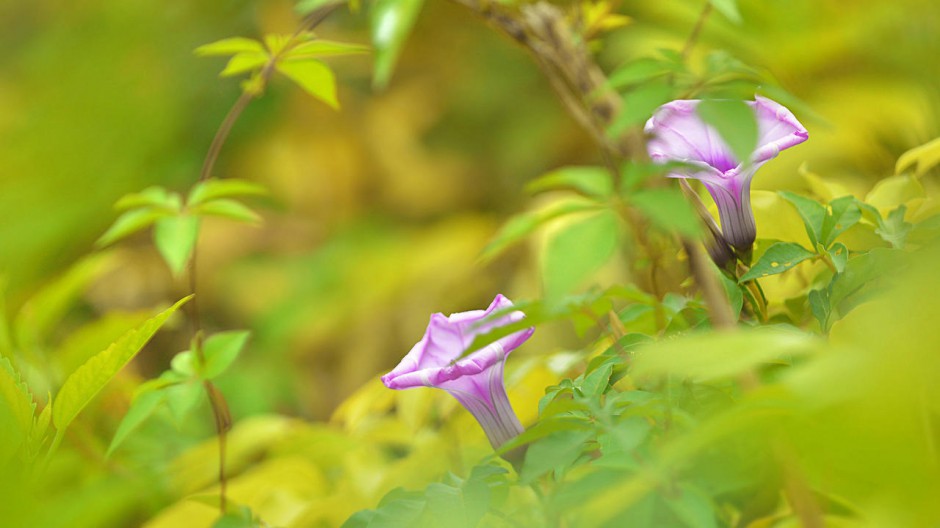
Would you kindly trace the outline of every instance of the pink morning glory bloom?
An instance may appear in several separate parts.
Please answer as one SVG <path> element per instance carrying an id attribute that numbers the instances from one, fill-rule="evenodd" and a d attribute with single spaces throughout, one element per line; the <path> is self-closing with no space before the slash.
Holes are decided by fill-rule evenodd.
<path id="1" fill-rule="evenodd" d="M 432 315 L 424 336 L 392 371 L 382 377 L 383 384 L 392 389 L 404 389 L 428 386 L 445 390 L 457 399 L 479 422 L 493 447 L 497 448 L 524 431 L 510 404 L 505 388 L 503 378 L 505 360 L 510 352 L 519 346 L 533 334 L 535 328 L 527 328 L 501 338 L 487 346 L 461 358 L 476 336 L 523 319 L 525 314 L 517 310 L 494 318 L 488 318 L 493 313 L 511 307 L 513 303 L 503 296 L 498 294 L 487 309 L 456 313 L 449 316 L 438 313 Z"/>
<path id="2" fill-rule="evenodd" d="M 700 100 L 677 100 L 661 106 L 647 122 L 644 131 L 652 136 L 647 145 L 648 153 L 654 162 L 680 161 L 692 166 L 673 171 L 668 176 L 682 178 L 693 178 L 702 181 L 718 207 L 723 237 L 738 251 L 748 251 L 756 236 L 756 226 L 750 204 L 750 185 L 752 177 L 761 166 L 784 150 L 807 140 L 808 132 L 787 108 L 769 99 L 758 96 L 747 104 L 754 110 L 758 128 L 757 146 L 747 160 L 738 160 L 715 129 L 703 122 L 696 110 Z"/>

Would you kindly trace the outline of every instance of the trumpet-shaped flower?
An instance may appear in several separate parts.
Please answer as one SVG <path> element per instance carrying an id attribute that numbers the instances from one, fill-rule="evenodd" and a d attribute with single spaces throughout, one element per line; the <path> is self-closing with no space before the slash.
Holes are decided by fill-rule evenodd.
<path id="1" fill-rule="evenodd" d="M 505 360 L 510 352 L 518 347 L 532 335 L 534 328 L 527 328 L 503 337 L 481 349 L 462 357 L 476 336 L 523 319 L 525 315 L 519 311 L 512 311 L 496 317 L 490 317 L 494 312 L 503 311 L 513 305 L 506 297 L 498 294 L 487 309 L 452 314 L 448 317 L 440 313 L 433 314 L 423 337 L 391 372 L 382 377 L 383 384 L 392 389 L 404 389 L 426 386 L 444 389 L 457 399 L 479 422 L 493 447 L 497 448 L 524 431 L 510 404 L 505 388 L 503 378 Z"/>
<path id="2" fill-rule="evenodd" d="M 756 226 L 750 204 L 750 182 L 755 173 L 764 163 L 777 156 L 779 152 L 803 142 L 809 137 L 807 131 L 787 108 L 769 99 L 758 96 L 747 103 L 754 111 L 758 127 L 757 145 L 748 159 L 739 160 L 713 127 L 705 123 L 697 113 L 699 100 L 678 100 L 662 105 L 646 123 L 645 132 L 652 136 L 647 145 L 648 153 L 654 162 L 678 161 L 687 164 L 685 168 L 676 169 L 668 174 L 672 177 L 697 179 L 702 181 L 717 205 L 723 236 L 737 251 L 748 251 L 756 236 Z"/>

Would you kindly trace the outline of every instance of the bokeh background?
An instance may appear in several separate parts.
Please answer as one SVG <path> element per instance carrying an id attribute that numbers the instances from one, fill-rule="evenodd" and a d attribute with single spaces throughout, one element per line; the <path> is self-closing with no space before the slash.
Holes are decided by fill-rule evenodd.
<path id="1" fill-rule="evenodd" d="M 270 412 L 323 421 L 350 392 L 393 366 L 420 337 L 430 312 L 450 312 L 485 306 L 497 291 L 519 298 L 536 298 L 540 288 L 532 248 L 521 247 L 486 265 L 477 256 L 503 220 L 531 204 L 522 187 L 528 180 L 560 165 L 598 163 L 599 153 L 566 112 L 526 53 L 452 2 L 428 0 L 388 89 L 373 91 L 369 55 L 334 59 L 342 111 L 335 112 L 280 80 L 239 120 L 217 166 L 217 176 L 249 179 L 270 187 L 272 196 L 254 201 L 266 220 L 259 229 L 222 221 L 206 222 L 199 245 L 200 305 L 209 330 L 244 328 L 253 332 L 250 348 L 220 383 L 237 419 Z M 157 184 L 183 192 L 196 180 L 208 143 L 239 90 L 237 81 L 217 78 L 224 60 L 197 58 L 191 50 L 219 38 L 292 32 L 299 18 L 289 0 L 221 0 L 153 2 L 140 0 L 6 0 L 0 4 L 0 268 L 8 310 L 14 311 L 36 289 L 94 250 L 94 241 L 117 216 L 111 205 L 123 194 Z M 862 195 L 882 176 L 890 175 L 900 153 L 940 135 L 940 11 L 934 1 L 742 0 L 743 26 L 714 15 L 704 29 L 693 63 L 716 45 L 765 70 L 806 104 L 794 110 L 810 131 L 810 141 L 761 170 L 755 189 L 805 189 L 800 164 Z M 110 250 L 111 264 L 83 294 L 76 322 L 117 310 L 138 311 L 178 298 L 185 288 L 170 277 L 145 233 Z M 660 2 L 624 1 L 618 8 L 632 23 L 603 41 L 600 62 L 608 69 L 662 47 L 680 48 L 703 3 L 673 0 Z M 131 376 L 150 377 L 165 369 L 173 353 L 185 346 L 185 327 L 161 335 L 134 364 Z M 319 35 L 336 40 L 368 43 L 367 15 L 341 12 L 320 27 Z M 560 348 L 570 336 L 564 328 L 541 333 L 531 348 Z"/>

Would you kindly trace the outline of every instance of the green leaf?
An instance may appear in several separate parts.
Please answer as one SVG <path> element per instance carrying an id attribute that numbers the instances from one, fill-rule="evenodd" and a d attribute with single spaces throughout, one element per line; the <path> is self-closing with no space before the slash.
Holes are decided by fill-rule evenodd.
<path id="1" fill-rule="evenodd" d="M 118 200 L 115 204 L 115 208 L 119 210 L 124 210 L 147 207 L 160 208 L 166 209 L 169 212 L 178 211 L 181 206 L 178 194 L 168 192 L 165 188 L 153 186 L 136 193 L 127 194 Z"/>
<path id="2" fill-rule="evenodd" d="M 667 501 L 668 506 L 677 517 L 689 528 L 718 528 L 715 513 L 716 508 L 709 496 L 696 487 L 680 484 L 678 496 L 670 497 Z"/>
<path id="3" fill-rule="evenodd" d="M 8 459 L 17 452 L 22 444 L 28 439 L 33 423 L 35 407 L 30 391 L 18 372 L 7 358 L 0 357 L 0 432 L 0 466 L 4 466 Z"/>
<path id="4" fill-rule="evenodd" d="M 145 209 L 136 209 L 123 213 L 115 222 L 96 242 L 96 246 L 103 247 L 134 233 L 143 230 L 162 218 L 166 218 L 174 213 L 163 209 L 143 208 Z"/>
<path id="5" fill-rule="evenodd" d="M 740 285 L 735 281 L 727 276 L 723 273 L 716 273 L 721 281 L 729 300 L 735 319 L 737 319 L 741 312 L 744 302 L 744 294 Z"/>
<path id="6" fill-rule="evenodd" d="M 196 48 L 195 54 L 199 56 L 218 56 L 235 55 L 241 53 L 264 53 L 264 47 L 259 41 L 251 39 L 239 37 L 232 37 L 219 40 Z"/>
<path id="7" fill-rule="evenodd" d="M 758 278 L 781 273 L 795 266 L 805 260 L 814 257 L 815 253 L 809 251 L 798 244 L 789 242 L 778 242 L 769 247 L 752 267 L 738 279 L 742 283 Z"/>
<path id="8" fill-rule="evenodd" d="M 550 172 L 527 184 L 526 191 L 533 194 L 545 191 L 564 189 L 571 189 L 585 196 L 602 199 L 610 197 L 613 193 L 613 186 L 610 173 L 604 168 L 593 166 L 567 166 Z"/>
<path id="9" fill-rule="evenodd" d="M 894 248 L 903 248 L 907 238 L 914 226 L 904 220 L 906 212 L 906 206 L 902 204 L 888 214 L 888 218 L 882 219 L 879 215 L 878 226 L 875 231 L 882 239 L 890 244 Z"/>
<path id="10" fill-rule="evenodd" d="M 657 108 L 672 99 L 673 87 L 667 83 L 659 80 L 654 80 L 640 85 L 630 92 L 624 95 L 622 99 L 623 103 L 620 111 L 606 131 L 608 136 L 616 137 L 630 127 L 644 122 L 649 119 Z"/>
<path id="11" fill-rule="evenodd" d="M 182 215 L 158 219 L 154 231 L 154 240 L 156 247 L 175 276 L 179 276 L 183 271 L 194 249 L 199 234 L 199 218 L 191 215 Z"/>
<path id="12" fill-rule="evenodd" d="M 674 64 L 665 62 L 651 58 L 642 58 L 623 65 L 612 72 L 608 79 L 609 86 L 615 89 L 619 89 L 642 83 L 665 74 L 675 72 L 677 69 Z"/>
<path id="13" fill-rule="evenodd" d="M 568 467 L 579 458 L 585 449 L 585 444 L 593 435 L 593 431 L 561 431 L 536 442 L 527 449 L 520 477 L 522 483 L 530 483 L 541 476 L 551 471 Z"/>
<path id="14" fill-rule="evenodd" d="M 172 371 L 179 374 L 184 378 L 188 378 L 196 375 L 200 368 L 197 364 L 196 358 L 194 352 L 190 350 L 185 350 L 187 351 L 180 352 L 173 356 L 170 363 Z"/>
<path id="15" fill-rule="evenodd" d="M 262 218 L 250 208 L 239 202 L 228 199 L 214 199 L 200 204 L 190 209 L 191 214 L 195 216 L 215 216 L 228 218 L 256 225 L 262 223 Z"/>
<path id="16" fill-rule="evenodd" d="M 260 69 L 262 67 L 267 64 L 271 57 L 267 53 L 263 52 L 244 52 L 234 55 L 228 62 L 223 70 L 220 74 L 221 77 L 229 77 Z"/>
<path id="17" fill-rule="evenodd" d="M 481 256 L 482 260 L 489 260 L 502 253 L 505 249 L 522 240 L 548 221 L 574 213 L 596 210 L 603 206 L 599 203 L 591 201 L 566 199 L 561 201 L 552 202 L 544 207 L 517 215 L 509 219 L 495 236 L 482 251 Z"/>
<path id="18" fill-rule="evenodd" d="M 714 8 L 731 21 L 737 24 L 741 24 L 742 20 L 737 4 L 737 0 L 709 0 L 710 3 Z"/>
<path id="19" fill-rule="evenodd" d="M 907 151 L 898 158 L 895 173 L 899 174 L 914 166 L 914 172 L 917 177 L 921 176 L 929 170 L 940 163 L 940 138 L 937 138 L 925 144 Z"/>
<path id="20" fill-rule="evenodd" d="M 169 386 L 161 390 L 165 396 L 165 400 L 168 408 L 177 428 L 181 428 L 183 423 L 190 415 L 193 410 L 205 396 L 205 389 L 202 383 L 195 379 L 192 379 L 185 382 Z"/>
<path id="21" fill-rule="evenodd" d="M 834 243 L 828 251 L 829 257 L 837 273 L 843 273 L 849 257 L 849 250 L 843 243 Z"/>
<path id="22" fill-rule="evenodd" d="M 47 437 L 51 423 L 53 404 L 53 400 L 50 392 L 47 396 L 47 402 L 38 416 L 35 417 L 29 434 L 29 440 L 33 453 L 38 453 L 41 449 Z"/>
<path id="23" fill-rule="evenodd" d="M 739 163 L 750 163 L 750 158 L 756 147 L 758 136 L 758 127 L 754 109 L 742 100 L 703 100 L 697 107 L 697 112 L 704 122 L 712 126 L 718 133 L 727 145 Z"/>
<path id="24" fill-rule="evenodd" d="M 126 364 L 130 362 L 173 313 L 193 296 L 187 296 L 141 325 L 125 334 L 105 350 L 97 354 L 68 376 L 56 397 L 53 412 L 53 422 L 57 430 L 54 445 L 58 445 L 64 435 L 66 429 L 82 410 Z"/>
<path id="25" fill-rule="evenodd" d="M 562 296 L 572 291 L 587 279 L 611 257 L 617 247 L 619 230 L 617 215 L 611 211 L 605 210 L 595 213 L 589 214 L 560 228 L 548 241 L 542 260 L 542 273 L 546 299 L 550 302 L 558 301 Z"/>
<path id="26" fill-rule="evenodd" d="M 814 200 L 786 191 L 777 192 L 778 194 L 793 205 L 802 219 L 808 236 L 813 248 L 822 241 L 822 227 L 825 220 L 828 215 L 826 207 Z"/>
<path id="27" fill-rule="evenodd" d="M 187 203 L 191 207 L 218 198 L 225 198 L 238 196 L 257 195 L 264 195 L 268 194 L 267 188 L 262 185 L 249 181 L 237 179 L 215 179 L 214 178 L 200 182 L 193 187 L 188 196 Z"/>
<path id="28" fill-rule="evenodd" d="M 314 59 L 290 61 L 279 61 L 276 66 L 277 70 L 292 80 L 310 95 L 320 100 L 335 109 L 339 108 L 336 92 L 336 85 L 333 72 L 326 64 Z"/>
<path id="29" fill-rule="evenodd" d="M 698 236 L 700 232 L 700 220 L 684 196 L 674 188 L 657 188 L 637 191 L 631 194 L 630 203 L 636 207 L 656 226 L 670 233 L 675 232 L 692 237 Z"/>
<path id="30" fill-rule="evenodd" d="M 332 56 L 369 53 L 370 48 L 363 45 L 318 39 L 302 43 L 294 47 L 283 55 L 283 60 L 289 61 Z"/>
<path id="31" fill-rule="evenodd" d="M 118 448 L 130 434 L 140 426 L 156 409 L 159 405 L 165 401 L 165 392 L 158 390 L 153 390 L 144 392 L 136 397 L 119 425 L 106 452 L 106 457 L 110 457 L 114 450 Z"/>
<path id="32" fill-rule="evenodd" d="M 237 358 L 243 349 L 250 335 L 250 331 L 228 331 L 215 334 L 206 339 L 203 345 L 203 350 L 206 362 L 202 374 L 205 379 L 213 379 L 225 372 Z"/>
<path id="33" fill-rule="evenodd" d="M 784 360 L 813 352 L 818 345 L 812 337 L 806 334 L 772 327 L 759 327 L 754 329 L 744 329 L 731 333 L 704 333 L 687 335 L 641 348 L 635 355 L 632 374 L 636 378 L 671 374 L 704 382 L 730 378 L 763 364 Z"/>
<path id="34" fill-rule="evenodd" d="M 813 289 L 808 294 L 808 301 L 813 315 L 819 323 L 822 330 L 826 333 L 829 328 L 831 316 L 831 308 L 828 289 Z"/>
<path id="35" fill-rule="evenodd" d="M 372 43 L 375 51 L 374 58 L 374 69 L 373 86 L 379 89 L 384 89 L 388 84 L 398 58 L 424 4 L 423 0 L 377 0 L 372 6 L 370 22 Z"/>
<path id="36" fill-rule="evenodd" d="M 425 493 L 427 500 L 428 513 L 435 519 L 449 519 L 448 526 L 468 528 L 476 527 L 489 508 L 489 490 L 484 482 L 477 480 L 468 480 L 459 487 L 455 487 L 440 483 L 433 483 L 428 486 Z"/>
<path id="37" fill-rule="evenodd" d="M 830 247 L 836 238 L 843 232 L 853 226 L 861 219 L 862 213 L 857 204 L 857 199 L 852 196 L 844 196 L 831 201 L 828 208 L 820 230 L 820 241 L 826 248 Z"/>

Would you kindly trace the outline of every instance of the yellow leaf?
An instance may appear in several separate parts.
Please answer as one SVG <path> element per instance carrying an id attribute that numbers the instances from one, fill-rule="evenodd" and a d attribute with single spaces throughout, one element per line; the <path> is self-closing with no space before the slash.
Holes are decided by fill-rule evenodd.
<path id="1" fill-rule="evenodd" d="M 307 60 L 295 60 L 278 62 L 276 69 L 292 80 L 312 96 L 324 102 L 333 108 L 338 109 L 339 105 L 336 95 L 335 77 L 331 69 L 325 64 L 317 60 L 309 59 Z"/>
<path id="2" fill-rule="evenodd" d="M 940 137 L 939 137 L 923 145 L 909 150 L 900 156 L 896 164 L 896 174 L 900 174 L 913 166 L 915 176 L 919 177 L 936 165 L 940 164 Z"/>

